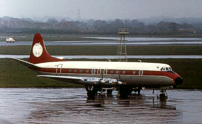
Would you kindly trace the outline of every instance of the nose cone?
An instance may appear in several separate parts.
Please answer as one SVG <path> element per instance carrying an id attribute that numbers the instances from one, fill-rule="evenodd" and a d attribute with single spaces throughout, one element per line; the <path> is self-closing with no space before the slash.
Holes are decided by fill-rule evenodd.
<path id="1" fill-rule="evenodd" d="M 181 77 L 177 77 L 175 80 L 176 85 L 179 85 L 183 83 L 183 79 Z"/>

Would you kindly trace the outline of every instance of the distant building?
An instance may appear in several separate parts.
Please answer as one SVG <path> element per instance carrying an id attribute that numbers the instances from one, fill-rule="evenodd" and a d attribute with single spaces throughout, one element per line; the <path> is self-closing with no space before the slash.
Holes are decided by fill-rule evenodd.
<path id="1" fill-rule="evenodd" d="M 7 38 L 6 37 L 6 42 L 9 43 L 14 43 L 16 41 L 11 37 Z"/>
<path id="2" fill-rule="evenodd" d="M 193 29 L 179 29 L 180 32 L 187 33 L 194 33 L 197 32 Z"/>

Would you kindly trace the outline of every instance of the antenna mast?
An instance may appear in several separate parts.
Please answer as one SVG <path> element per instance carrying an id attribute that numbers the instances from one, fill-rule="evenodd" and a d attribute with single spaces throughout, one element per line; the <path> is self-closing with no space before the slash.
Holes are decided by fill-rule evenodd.
<path id="1" fill-rule="evenodd" d="M 128 29 L 129 28 L 124 28 L 123 22 L 122 24 L 122 28 L 118 28 L 118 33 L 120 37 L 120 45 L 118 47 L 118 53 L 117 51 L 119 58 L 118 56 L 118 61 L 121 61 L 121 56 L 124 55 L 125 55 L 125 61 L 127 61 L 127 53 L 125 37 L 126 34 L 129 34 Z"/>

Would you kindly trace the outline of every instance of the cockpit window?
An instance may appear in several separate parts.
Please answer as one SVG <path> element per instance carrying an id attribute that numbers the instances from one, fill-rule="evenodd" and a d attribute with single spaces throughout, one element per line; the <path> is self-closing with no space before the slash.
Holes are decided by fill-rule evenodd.
<path id="1" fill-rule="evenodd" d="M 163 67 L 162 66 L 161 71 L 172 71 L 172 68 L 170 67 Z"/>

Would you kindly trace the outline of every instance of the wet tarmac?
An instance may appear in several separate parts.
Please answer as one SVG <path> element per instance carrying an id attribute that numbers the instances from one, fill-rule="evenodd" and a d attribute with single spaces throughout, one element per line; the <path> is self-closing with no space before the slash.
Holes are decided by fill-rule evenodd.
<path id="1" fill-rule="evenodd" d="M 128 97 L 129 98 L 122 99 L 116 96 L 117 92 L 113 90 L 113 96 L 105 97 L 98 96 L 93 99 L 87 98 L 85 88 L 74 88 L 52 89 L 37 89 L 33 88 L 29 89 L 2 88 L 0 91 L 0 123 L 4 123 L 8 124 L 11 123 L 15 124 L 38 123 L 42 123 L 46 124 L 53 123 L 97 123 L 151 123 L 155 124 L 162 123 L 181 123 L 185 124 L 194 123 L 201 123 L 202 121 L 201 114 L 202 116 L 202 91 L 192 90 L 167 90 L 168 96 L 167 101 L 161 101 L 156 97 L 157 91 L 153 95 L 151 90 L 142 90 L 140 96 L 134 94 Z"/>

